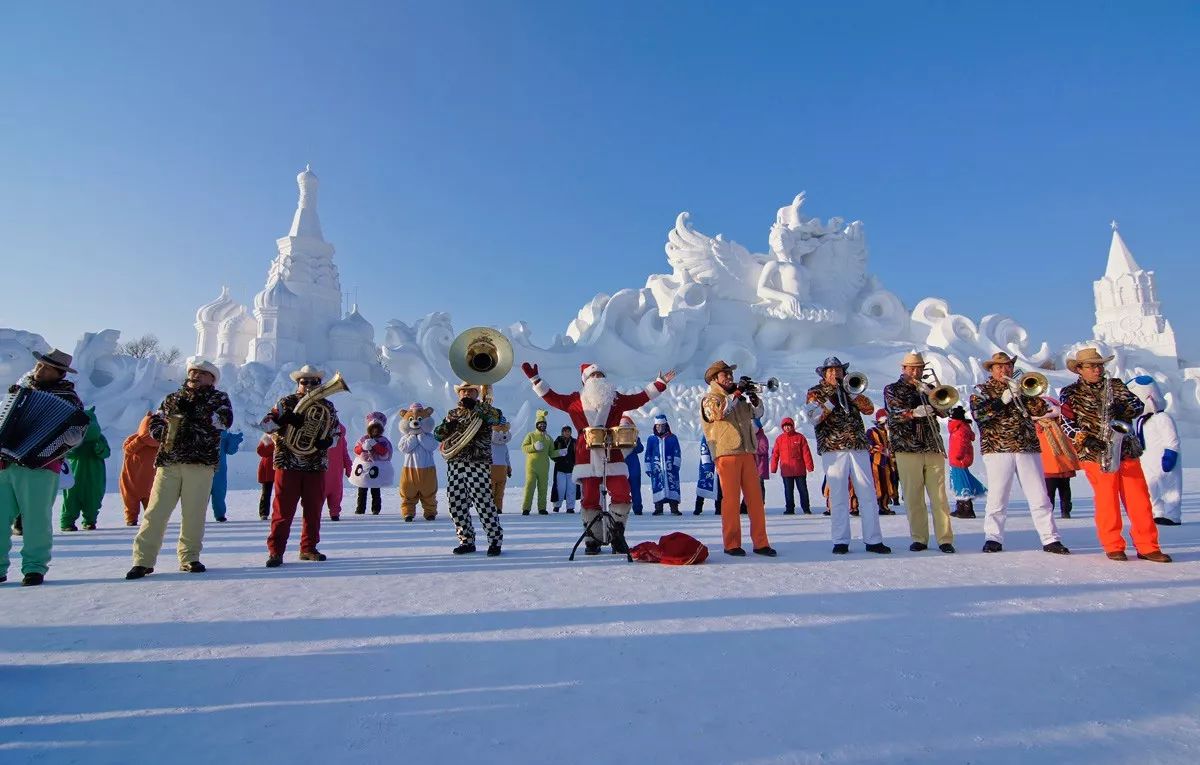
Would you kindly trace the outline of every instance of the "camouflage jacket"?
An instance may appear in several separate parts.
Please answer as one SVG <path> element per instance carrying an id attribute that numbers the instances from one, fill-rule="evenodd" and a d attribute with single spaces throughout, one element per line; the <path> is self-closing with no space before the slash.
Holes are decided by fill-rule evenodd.
<path id="1" fill-rule="evenodd" d="M 149 429 L 150 435 L 161 444 L 155 460 L 156 467 L 177 464 L 195 464 L 217 467 L 219 460 L 221 432 L 233 424 L 233 411 L 227 394 L 211 386 L 193 390 L 185 385 L 165 398 L 151 418 Z M 167 437 L 171 420 L 178 422 L 176 434 L 168 449 Z"/>
<path id="2" fill-rule="evenodd" d="M 852 398 L 837 386 L 822 382 L 807 390 L 806 403 L 830 403 L 834 408 L 815 425 L 818 454 L 835 451 L 866 451 L 869 447 L 862 418 L 862 414 L 871 414 L 874 410 L 873 403 L 863 394 Z"/>
<path id="3" fill-rule="evenodd" d="M 973 419 L 977 422 L 981 436 L 981 450 L 982 454 L 999 453 L 1040 453 L 1041 449 L 1035 426 L 1031 418 L 1044 416 L 1050 410 L 1045 401 L 1039 397 L 1022 397 L 1019 392 L 1012 392 L 1013 398 L 1007 405 L 1002 400 L 1003 391 L 1010 389 L 1007 382 L 990 379 L 975 387 L 969 401 Z M 1028 413 L 1028 417 L 1020 411 L 1021 405 Z"/>
<path id="4" fill-rule="evenodd" d="M 440 424 L 434 429 L 434 437 L 443 442 L 462 431 L 467 425 L 472 415 L 477 415 L 483 419 L 482 425 L 470 443 L 448 462 L 466 462 L 492 465 L 491 443 L 492 427 L 501 421 L 502 411 L 486 403 L 478 402 L 474 409 L 469 410 L 461 406 L 451 409 Z"/>
<path id="5" fill-rule="evenodd" d="M 1087 443 L 1088 437 L 1104 441 L 1103 423 L 1106 415 L 1102 410 L 1104 386 L 1111 385 L 1112 396 L 1109 415 L 1113 418 L 1132 423 L 1144 410 L 1144 403 L 1127 388 L 1123 381 L 1105 377 L 1095 384 L 1089 384 L 1080 379 L 1062 389 L 1060 397 L 1062 403 L 1063 427 L 1064 433 L 1074 441 L 1080 461 L 1101 463 L 1102 449 Z M 1122 460 L 1139 458 L 1143 450 L 1137 438 L 1132 436 L 1124 437 L 1121 454 Z"/>
<path id="6" fill-rule="evenodd" d="M 883 391 L 891 449 L 893 453 L 944 453 L 944 444 L 941 432 L 941 425 L 936 417 L 945 417 L 944 413 L 938 412 L 931 423 L 930 417 L 914 417 L 910 411 L 929 402 L 916 385 L 902 377 L 895 382 L 886 386 Z"/>
<path id="7" fill-rule="evenodd" d="M 286 443 L 289 433 L 294 426 L 290 425 L 278 425 L 274 421 L 277 416 L 286 416 L 294 411 L 301 398 L 300 394 L 294 393 L 283 397 L 262 421 L 264 430 L 276 433 L 273 468 L 306 472 L 325 472 L 328 467 L 328 447 L 315 449 L 312 453 L 304 455 L 296 454 Z M 339 423 L 336 409 L 327 398 L 318 400 L 312 407 L 324 407 L 328 409 L 330 417 L 330 423 L 326 438 L 332 439 L 332 434 L 338 433 Z"/>

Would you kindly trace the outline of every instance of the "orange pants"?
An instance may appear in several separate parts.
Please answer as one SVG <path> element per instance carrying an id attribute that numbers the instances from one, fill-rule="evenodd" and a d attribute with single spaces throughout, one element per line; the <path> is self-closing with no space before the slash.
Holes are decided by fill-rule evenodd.
<path id="1" fill-rule="evenodd" d="M 1143 555 L 1160 550 L 1157 528 L 1154 522 L 1148 487 L 1139 461 L 1135 459 L 1126 459 L 1121 461 L 1118 472 L 1103 474 L 1098 463 L 1087 461 L 1081 463 L 1094 492 L 1095 508 L 1095 523 L 1100 543 L 1105 552 L 1124 552 L 1126 546 L 1122 531 L 1121 505 L 1123 501 L 1129 519 L 1134 548 Z"/>
<path id="2" fill-rule="evenodd" d="M 741 547 L 741 525 L 739 511 L 741 499 L 745 499 L 750 525 L 750 531 L 755 550 L 769 546 L 766 528 L 764 500 L 754 454 L 723 455 L 716 459 L 716 468 L 723 494 L 721 511 L 723 543 L 726 550 Z"/>

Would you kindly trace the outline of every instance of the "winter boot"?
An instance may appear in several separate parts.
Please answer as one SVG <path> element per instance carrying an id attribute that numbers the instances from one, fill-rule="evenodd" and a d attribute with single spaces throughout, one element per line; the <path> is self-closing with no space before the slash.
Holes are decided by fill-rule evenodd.
<path id="1" fill-rule="evenodd" d="M 458 555 L 474 553 L 476 552 L 476 547 L 474 543 L 463 543 L 452 550 L 452 554 Z"/>
<path id="2" fill-rule="evenodd" d="M 865 545 L 865 551 L 878 554 L 890 554 L 892 551 L 890 547 L 882 543 L 875 544 L 869 544 Z"/>
<path id="3" fill-rule="evenodd" d="M 585 555 L 598 555 L 601 551 L 601 543 L 592 539 L 588 539 L 585 543 Z"/>
<path id="4" fill-rule="evenodd" d="M 1043 551 L 1054 554 L 1065 555 L 1070 554 L 1070 550 L 1059 541 L 1056 541 L 1043 546 Z"/>
<path id="5" fill-rule="evenodd" d="M 327 556 L 315 549 L 308 551 L 301 551 L 299 555 L 299 560 L 306 561 L 312 561 L 321 562 L 327 560 Z"/>
<path id="6" fill-rule="evenodd" d="M 624 524 L 615 520 L 611 523 L 610 530 L 610 543 L 613 554 L 626 554 L 629 550 L 624 534 L 625 528 Z"/>
<path id="7" fill-rule="evenodd" d="M 133 580 L 142 578 L 154 571 L 153 567 L 147 567 L 136 565 L 129 570 L 125 576 L 126 580 Z"/>
<path id="8" fill-rule="evenodd" d="M 703 498 L 697 497 L 695 501 L 693 515 L 699 515 L 703 513 Z"/>
<path id="9" fill-rule="evenodd" d="M 495 557 L 501 555 L 501 545 L 497 543 L 498 544 L 490 544 L 485 554 L 489 557 Z"/>
<path id="10" fill-rule="evenodd" d="M 197 560 L 186 563 L 180 565 L 180 571 L 187 573 L 202 573 L 206 571 L 204 564 Z"/>
<path id="11" fill-rule="evenodd" d="M 1002 544 L 993 540 L 987 540 L 982 548 L 982 552 L 987 553 L 997 553 L 1002 552 L 1003 549 Z"/>
<path id="12" fill-rule="evenodd" d="M 44 575 L 40 573 L 32 572 L 24 575 L 22 582 L 22 586 L 37 586 L 42 584 L 44 580 Z M 1169 557 L 1166 562 L 1169 562 Z"/>
<path id="13" fill-rule="evenodd" d="M 671 512 L 672 515 L 682 515 L 682 513 L 679 509 L 677 502 L 670 502 Z"/>

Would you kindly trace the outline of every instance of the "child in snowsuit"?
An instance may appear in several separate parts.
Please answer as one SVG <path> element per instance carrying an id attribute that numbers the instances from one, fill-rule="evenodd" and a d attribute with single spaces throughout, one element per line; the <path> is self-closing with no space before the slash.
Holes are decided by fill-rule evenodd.
<path id="1" fill-rule="evenodd" d="M 340 521 L 341 505 L 344 494 L 344 481 L 350 476 L 352 464 L 346 441 L 346 430 L 344 424 L 339 423 L 335 433 L 335 442 L 327 451 L 328 465 L 325 474 L 325 494 L 324 501 L 328 508 L 330 521 Z"/>
<path id="2" fill-rule="evenodd" d="M 137 526 L 141 512 L 145 509 L 148 504 L 155 473 L 154 463 L 159 447 L 159 442 L 150 435 L 151 413 L 142 418 L 137 432 L 126 438 L 123 445 L 124 460 L 119 481 L 119 486 L 124 508 L 126 526 Z"/>
<path id="3" fill-rule="evenodd" d="M 972 421 L 966 418 L 964 406 L 956 406 L 951 410 L 948 425 L 950 437 L 948 455 L 951 488 L 956 500 L 956 509 L 950 515 L 959 518 L 976 518 L 972 499 L 983 496 L 987 489 L 970 473 L 969 468 L 973 463 L 975 434 L 971 426 Z"/>
<path id="4" fill-rule="evenodd" d="M 227 511 L 226 500 L 228 478 L 228 471 L 227 456 L 238 452 L 244 436 L 240 431 L 236 433 L 226 430 L 221 432 L 218 467 L 214 474 L 210 494 L 212 511 L 216 522 L 225 523 Z"/>
<path id="5" fill-rule="evenodd" d="M 273 464 L 273 458 L 275 447 L 275 442 L 273 434 L 267 433 L 260 440 L 256 448 L 257 453 L 260 457 L 257 473 L 257 479 L 261 486 L 259 506 L 259 519 L 264 520 L 270 518 L 275 471 Z"/>
<path id="6" fill-rule="evenodd" d="M 381 488 L 392 484 L 394 477 L 394 470 L 391 463 L 393 450 L 390 442 L 384 435 L 387 418 L 383 413 L 375 411 L 366 416 L 366 434 L 359 439 L 354 449 L 355 457 L 349 480 L 358 490 L 355 514 L 365 514 L 368 490 L 371 496 L 371 513 L 378 515 L 381 511 Z"/>
<path id="7" fill-rule="evenodd" d="M 400 435 L 399 448 L 404 456 L 400 480 L 401 512 L 406 522 L 414 519 L 418 500 L 422 506 L 424 519 L 431 521 L 436 518 L 438 481 L 434 457 L 440 447 L 434 435 L 433 409 L 416 402 L 400 414 Z"/>
<path id="8" fill-rule="evenodd" d="M 84 530 L 95 530 L 99 510 L 105 493 L 106 481 L 104 462 L 111 454 L 110 448 L 98 425 L 94 406 L 85 410 L 89 420 L 83 441 L 65 456 L 75 480 L 73 487 L 64 491 L 64 502 L 59 525 L 65 531 L 78 531 L 75 522 L 82 514 Z"/>

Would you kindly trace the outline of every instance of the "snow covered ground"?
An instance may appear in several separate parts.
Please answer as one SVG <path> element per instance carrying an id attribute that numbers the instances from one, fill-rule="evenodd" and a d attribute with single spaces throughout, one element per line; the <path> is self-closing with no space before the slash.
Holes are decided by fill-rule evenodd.
<path id="1" fill-rule="evenodd" d="M 1200 470 L 1189 470 L 1185 526 L 1160 530 L 1174 565 L 1108 562 L 1098 551 L 1087 498 L 1061 526 L 1072 557 L 1041 553 L 1024 508 L 1014 511 L 1004 554 L 981 555 L 982 521 L 955 521 L 959 554 L 909 553 L 904 516 L 882 519 L 893 556 L 831 556 L 826 517 L 782 517 L 778 483 L 771 485 L 769 531 L 781 557 L 732 559 L 720 554 L 718 517 L 635 517 L 628 536 L 635 542 L 682 529 L 704 540 L 715 554 L 704 566 L 679 568 L 627 563 L 619 556 L 565 560 L 578 531 L 578 516 L 515 516 L 519 487 L 509 491 L 504 557 L 452 556 L 453 530 L 444 508 L 436 522 L 401 523 L 393 491 L 381 516 L 353 516 L 322 526 L 325 564 L 297 562 L 298 522 L 283 569 L 263 569 L 266 523 L 257 520 L 255 492 L 231 493 L 231 523 L 208 525 L 204 575 L 177 574 L 170 540 L 155 574 L 143 581 L 124 582 L 133 530 L 119 524 L 119 498 L 108 497 L 98 532 L 57 535 L 49 580 L 41 588 L 0 587 L 0 763 L 294 762 L 709 763 L 1193 763 L 1200 761 L 1200 654 L 1195 650 L 1200 606 Z"/>

